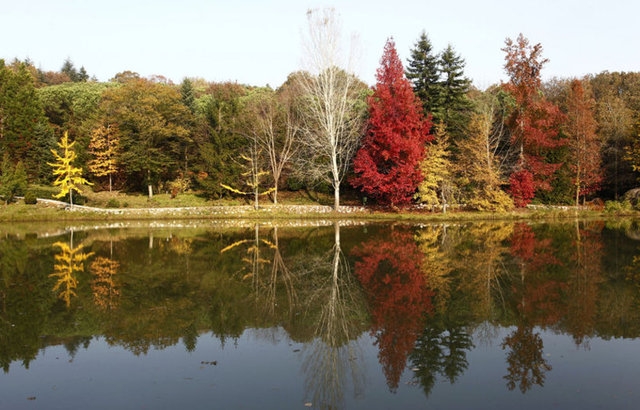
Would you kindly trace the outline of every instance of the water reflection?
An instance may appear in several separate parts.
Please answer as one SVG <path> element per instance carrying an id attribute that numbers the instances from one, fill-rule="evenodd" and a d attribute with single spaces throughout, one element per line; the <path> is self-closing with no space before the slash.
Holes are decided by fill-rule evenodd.
<path id="1" fill-rule="evenodd" d="M 69 308 L 71 303 L 71 298 L 76 297 L 76 290 L 78 285 L 77 274 L 84 271 L 84 263 L 93 253 L 82 252 L 83 248 L 81 244 L 74 247 L 73 242 L 73 230 L 70 234 L 69 244 L 62 242 L 57 242 L 53 244 L 54 248 L 59 248 L 59 253 L 54 255 L 55 262 L 53 272 L 48 276 L 57 279 L 53 287 L 53 292 L 57 292 L 58 298 L 64 301 L 67 308 Z"/>
<path id="2" fill-rule="evenodd" d="M 317 408 L 342 408 L 366 396 L 373 370 L 365 365 L 371 346 L 361 344 L 370 335 L 388 391 L 398 394 L 415 387 L 428 401 L 445 381 L 448 386 L 461 384 L 474 365 L 468 358 L 480 347 L 495 345 L 501 353 L 497 379 L 503 390 L 525 393 L 547 389 L 558 359 L 550 355 L 545 334 L 567 335 L 576 347 L 588 352 L 592 340 L 640 337 L 640 306 L 639 244 L 629 239 L 630 226 L 592 221 L 573 221 L 561 224 L 485 223 L 414 226 L 401 224 L 348 225 L 338 222 L 305 227 L 289 227 L 257 222 L 238 228 L 183 230 L 175 228 L 71 231 L 52 238 L 29 235 L 21 239 L 9 235 L 0 241 L 0 363 L 8 376 L 12 366 L 28 368 L 43 347 L 62 344 L 73 359 L 79 349 L 90 349 L 94 336 L 141 357 L 153 351 L 182 345 L 184 351 L 198 353 L 198 340 L 207 333 L 218 339 L 224 349 L 237 344 L 246 329 L 281 329 L 299 349 L 292 349 L 303 377 L 301 399 Z"/>

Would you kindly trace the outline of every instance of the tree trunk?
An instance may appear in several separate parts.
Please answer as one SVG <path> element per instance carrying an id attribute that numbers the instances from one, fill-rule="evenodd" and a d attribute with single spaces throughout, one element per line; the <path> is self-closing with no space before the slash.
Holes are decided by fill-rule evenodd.
<path id="1" fill-rule="evenodd" d="M 151 172 L 149 169 L 147 172 L 148 194 L 148 198 L 150 201 L 153 197 L 153 188 L 151 182 Z"/>
<path id="2" fill-rule="evenodd" d="M 73 189 L 71 189 L 69 190 L 70 204 L 70 208 L 73 208 Z"/>

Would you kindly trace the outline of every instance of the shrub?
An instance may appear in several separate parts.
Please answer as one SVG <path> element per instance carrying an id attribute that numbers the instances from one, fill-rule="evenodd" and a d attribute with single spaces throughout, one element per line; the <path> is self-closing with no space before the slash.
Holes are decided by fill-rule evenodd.
<path id="1" fill-rule="evenodd" d="M 35 192 L 31 191 L 27 191 L 24 196 L 24 203 L 29 205 L 33 205 L 37 203 L 37 197 Z"/>
<path id="2" fill-rule="evenodd" d="M 106 208 L 119 208 L 120 206 L 120 204 L 118 200 L 114 198 L 112 198 L 108 200 L 106 204 Z"/>

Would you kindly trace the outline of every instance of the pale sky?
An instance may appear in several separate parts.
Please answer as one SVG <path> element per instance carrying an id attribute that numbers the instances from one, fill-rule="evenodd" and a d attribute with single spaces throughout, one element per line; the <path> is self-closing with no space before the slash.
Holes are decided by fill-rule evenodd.
<path id="1" fill-rule="evenodd" d="M 141 76 L 162 75 L 177 83 L 186 77 L 199 77 L 209 81 L 236 81 L 243 84 L 280 86 L 290 73 L 302 67 L 302 34 L 307 27 L 306 12 L 309 8 L 334 7 L 341 17 L 346 49 L 352 33 L 359 38 L 360 58 L 355 71 L 362 80 L 372 86 L 387 37 L 394 37 L 397 50 L 405 66 L 411 50 L 424 29 L 438 53 L 449 44 L 466 60 L 465 74 L 481 89 L 506 78 L 503 70 L 504 54 L 501 50 L 507 37 L 514 39 L 522 32 L 533 44 L 542 43 L 544 56 L 550 60 L 543 71 L 543 78 L 580 76 L 603 71 L 640 71 L 640 2 L 625 0 L 545 0 L 529 1 L 507 0 L 459 0 L 455 1 L 411 0 L 336 0 L 329 2 L 302 0 L 27 0 L 0 0 L 0 57 L 6 60 L 30 58 L 42 70 L 59 70 L 66 58 L 70 58 L 78 69 L 82 66 L 100 81 L 107 81 L 117 73 L 127 70 L 138 72 Z"/>

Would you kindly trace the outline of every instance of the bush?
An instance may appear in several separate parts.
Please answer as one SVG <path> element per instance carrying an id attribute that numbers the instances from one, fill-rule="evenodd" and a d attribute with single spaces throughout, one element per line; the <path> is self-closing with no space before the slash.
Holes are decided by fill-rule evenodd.
<path id="1" fill-rule="evenodd" d="M 120 204 L 118 200 L 114 198 L 112 198 L 108 200 L 106 204 L 106 208 L 119 208 L 120 206 Z"/>
<path id="2" fill-rule="evenodd" d="M 27 191 L 24 196 L 24 203 L 29 205 L 33 205 L 37 203 L 37 197 L 35 192 L 31 191 Z"/>
<path id="3" fill-rule="evenodd" d="M 621 202 L 615 201 L 606 201 L 604 207 L 605 212 L 610 213 L 618 213 L 631 211 L 633 207 L 628 200 L 625 200 Z"/>

